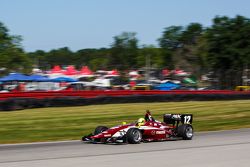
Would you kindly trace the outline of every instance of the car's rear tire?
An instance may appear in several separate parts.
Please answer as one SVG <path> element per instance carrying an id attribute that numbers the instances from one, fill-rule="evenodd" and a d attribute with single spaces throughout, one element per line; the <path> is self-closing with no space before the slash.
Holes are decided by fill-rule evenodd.
<path id="1" fill-rule="evenodd" d="M 128 144 L 129 143 L 132 144 L 139 144 L 141 142 L 142 138 L 142 134 L 140 130 L 136 128 L 131 128 L 127 131 L 126 135 Z"/>
<path id="2" fill-rule="evenodd" d="M 192 140 L 193 134 L 193 129 L 192 125 L 188 124 L 183 124 L 179 126 L 177 130 L 177 132 L 178 136 L 183 138 L 185 140 Z"/>
<path id="3" fill-rule="evenodd" d="M 94 136 L 95 135 L 99 134 L 107 130 L 108 128 L 105 126 L 100 126 L 96 127 L 96 128 L 94 132 Z"/>

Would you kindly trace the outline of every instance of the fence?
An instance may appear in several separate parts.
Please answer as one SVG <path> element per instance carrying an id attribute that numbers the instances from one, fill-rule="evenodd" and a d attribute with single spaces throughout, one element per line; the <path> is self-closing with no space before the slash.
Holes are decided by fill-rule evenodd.
<path id="1" fill-rule="evenodd" d="M 99 90 L 95 91 L 77 91 L 39 92 L 27 92 L 5 93 L 0 93 L 0 110 L 15 110 L 29 108 L 45 107 L 54 106 L 74 106 L 94 104 L 120 103 L 137 102 L 147 102 L 178 101 L 201 100 L 225 100 L 246 99 L 250 99 L 250 91 L 236 91 L 220 90 L 192 91 L 184 90 L 166 91 L 144 90 L 143 91 L 137 90 L 124 90 L 106 91 Z"/>

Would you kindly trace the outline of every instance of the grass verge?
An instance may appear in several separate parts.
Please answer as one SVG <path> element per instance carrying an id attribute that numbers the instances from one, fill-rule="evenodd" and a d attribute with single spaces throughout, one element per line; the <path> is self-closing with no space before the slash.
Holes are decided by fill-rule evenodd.
<path id="1" fill-rule="evenodd" d="M 154 117 L 159 120 L 162 120 L 162 115 L 165 113 L 190 113 L 194 114 L 194 118 L 193 125 L 196 131 L 202 131 L 221 130 L 243 128 L 250 128 L 250 100 L 236 100 L 234 101 L 206 101 L 176 102 L 146 103 L 115 104 L 95 105 L 76 107 L 60 107 L 48 108 L 30 109 L 12 112 L 0 112 L 0 143 L 18 143 L 27 142 L 50 141 L 80 139 L 82 135 L 91 133 L 97 125 L 113 126 L 119 124 L 124 121 L 128 122 L 132 122 L 144 116 L 145 110 L 149 109 Z"/>

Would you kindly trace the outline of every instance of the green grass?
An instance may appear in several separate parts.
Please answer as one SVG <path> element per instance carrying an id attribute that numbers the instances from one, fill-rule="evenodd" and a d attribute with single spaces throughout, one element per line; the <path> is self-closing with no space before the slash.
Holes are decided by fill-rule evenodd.
<path id="1" fill-rule="evenodd" d="M 62 107 L 46 108 L 32 109 L 10 112 L 0 112 L 0 143 L 13 143 L 45 141 L 67 140 L 74 139 L 80 139 L 82 135 L 91 133 L 97 125 L 113 126 L 119 124 L 124 121 L 128 122 L 132 122 L 141 117 L 143 117 L 146 109 L 150 109 L 152 114 L 156 119 L 161 120 L 164 113 L 190 113 L 194 114 L 194 118 L 193 125 L 196 131 L 204 131 L 219 130 L 243 128 L 250 128 L 250 100 L 239 100 L 235 101 L 206 101 L 202 102 L 198 101 L 186 102 L 172 102 L 150 103 L 111 104 L 103 105 L 95 105 L 76 107 Z"/>

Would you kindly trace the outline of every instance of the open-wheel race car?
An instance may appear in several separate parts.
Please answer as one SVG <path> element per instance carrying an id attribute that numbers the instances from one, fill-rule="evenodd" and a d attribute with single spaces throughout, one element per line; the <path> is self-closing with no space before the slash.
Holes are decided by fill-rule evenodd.
<path id="1" fill-rule="evenodd" d="M 193 114 L 163 114 L 163 122 L 158 121 L 154 119 L 149 111 L 146 111 L 145 117 L 139 119 L 135 123 L 119 125 L 114 127 L 110 128 L 103 126 L 99 126 L 94 130 L 93 134 L 87 135 L 82 137 L 82 141 L 86 141 L 96 143 L 124 143 L 137 144 L 141 142 L 159 141 L 172 140 L 182 139 L 187 140 L 191 140 L 193 136 L 193 126 L 192 128 Z"/>

